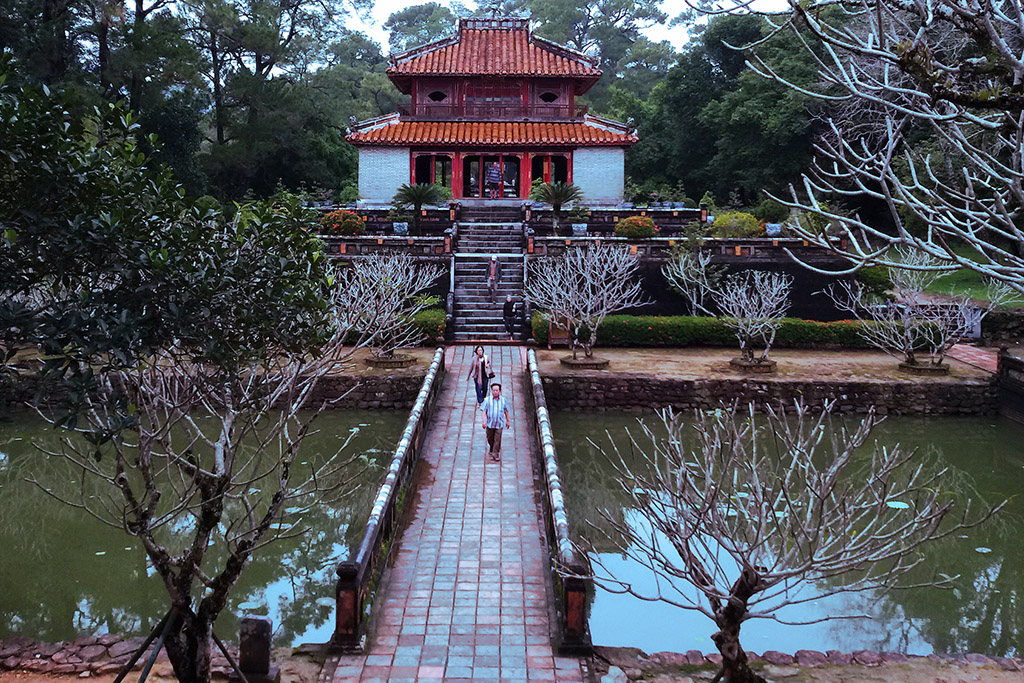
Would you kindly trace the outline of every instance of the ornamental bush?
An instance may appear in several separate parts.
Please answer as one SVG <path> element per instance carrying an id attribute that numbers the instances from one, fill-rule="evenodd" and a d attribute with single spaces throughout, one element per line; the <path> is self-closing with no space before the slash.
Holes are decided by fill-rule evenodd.
<path id="1" fill-rule="evenodd" d="M 713 236 L 723 238 L 739 238 L 762 237 L 765 233 L 763 228 L 757 218 L 751 214 L 744 212 L 732 211 L 716 216 L 712 226 L 713 230 Z"/>
<path id="2" fill-rule="evenodd" d="M 615 226 L 614 233 L 616 237 L 622 237 L 634 239 L 647 238 L 655 236 L 659 231 L 650 217 L 646 216 L 632 216 L 618 221 Z"/>
<path id="3" fill-rule="evenodd" d="M 422 345 L 429 346 L 433 345 L 438 338 L 444 336 L 445 330 L 445 311 L 440 309 L 429 309 L 418 312 L 413 318 L 412 323 L 413 327 L 417 328 L 425 337 Z"/>
<path id="4" fill-rule="evenodd" d="M 345 210 L 337 210 L 326 214 L 322 217 L 321 222 L 320 233 L 325 235 L 336 236 L 355 236 L 364 234 L 366 230 L 365 225 L 358 215 L 353 212 Z"/>
<path id="5" fill-rule="evenodd" d="M 726 326 L 720 318 L 705 316 L 646 316 L 612 315 L 607 317 L 598 330 L 597 344 L 608 347 L 676 347 L 699 346 L 735 346 L 735 332 Z M 860 335 L 860 330 L 869 323 L 848 320 L 823 322 L 791 318 L 781 320 L 774 345 L 777 349 L 822 346 L 836 346 L 861 349 L 871 348 Z M 532 318 L 533 338 L 540 344 L 546 344 L 548 339 L 548 318 L 536 311 Z"/>

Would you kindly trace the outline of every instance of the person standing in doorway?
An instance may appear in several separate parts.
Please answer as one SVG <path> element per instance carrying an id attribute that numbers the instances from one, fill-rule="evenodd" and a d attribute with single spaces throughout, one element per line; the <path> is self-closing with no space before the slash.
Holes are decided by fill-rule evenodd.
<path id="1" fill-rule="evenodd" d="M 489 455 L 492 461 L 500 461 L 502 430 L 511 428 L 510 412 L 507 401 L 501 394 L 501 383 L 492 383 L 491 388 L 491 394 L 484 401 L 482 405 L 483 419 L 483 425 L 485 429 Z"/>
<path id="2" fill-rule="evenodd" d="M 496 295 L 497 289 L 501 276 L 501 263 L 496 256 L 492 255 L 488 268 L 488 277 L 487 284 L 491 303 L 496 303 Z"/>
<path id="3" fill-rule="evenodd" d="M 485 180 L 487 195 L 491 198 L 498 198 L 500 187 L 502 180 L 501 170 L 497 162 L 492 162 L 487 167 L 485 174 Z"/>
<path id="4" fill-rule="evenodd" d="M 514 341 L 515 337 L 516 304 L 510 295 L 506 297 L 503 309 L 503 320 L 506 331 L 509 337 L 509 341 Z"/>
<path id="5" fill-rule="evenodd" d="M 482 404 L 485 399 L 488 381 L 495 376 L 491 368 L 491 364 L 484 351 L 484 347 L 478 345 L 474 349 L 468 378 L 473 380 L 475 386 L 478 405 Z"/>

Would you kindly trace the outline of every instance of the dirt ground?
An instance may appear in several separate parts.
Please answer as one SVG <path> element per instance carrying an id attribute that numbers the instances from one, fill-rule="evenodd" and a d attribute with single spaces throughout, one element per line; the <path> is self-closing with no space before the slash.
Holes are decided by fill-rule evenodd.
<path id="1" fill-rule="evenodd" d="M 743 377 L 755 380 L 787 379 L 796 380 L 848 380 L 887 381 L 895 379 L 911 382 L 957 381 L 967 378 L 988 378 L 990 373 L 953 359 L 948 359 L 951 370 L 948 376 L 937 378 L 915 376 L 900 371 L 896 360 L 882 352 L 784 349 L 773 350 L 769 356 L 778 363 L 776 373 L 761 375 L 744 375 L 730 367 L 729 361 L 738 355 L 738 350 L 729 348 L 644 349 L 639 348 L 621 349 L 595 348 L 595 356 L 611 360 L 608 370 L 596 372 L 633 373 L 679 379 Z M 568 355 L 564 349 L 538 349 L 537 356 L 542 375 L 561 374 L 579 374 L 596 371 L 576 370 L 561 366 L 559 359 Z"/>

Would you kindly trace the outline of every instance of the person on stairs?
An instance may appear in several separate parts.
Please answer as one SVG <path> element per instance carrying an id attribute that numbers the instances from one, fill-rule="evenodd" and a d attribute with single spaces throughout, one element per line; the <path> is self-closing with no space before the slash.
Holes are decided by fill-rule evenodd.
<path id="1" fill-rule="evenodd" d="M 489 263 L 487 284 L 491 303 L 496 303 L 496 294 L 501 275 L 501 263 L 496 256 L 492 255 Z"/>
<path id="2" fill-rule="evenodd" d="M 489 360 L 485 354 L 484 347 L 479 345 L 474 348 L 468 378 L 473 380 L 475 385 L 478 406 L 482 404 L 486 396 L 488 380 L 495 376 Z"/>
<path id="3" fill-rule="evenodd" d="M 515 341 L 515 332 L 516 310 L 517 304 L 513 300 L 511 295 L 507 295 L 503 308 L 503 320 L 506 332 L 509 337 L 509 341 Z"/>

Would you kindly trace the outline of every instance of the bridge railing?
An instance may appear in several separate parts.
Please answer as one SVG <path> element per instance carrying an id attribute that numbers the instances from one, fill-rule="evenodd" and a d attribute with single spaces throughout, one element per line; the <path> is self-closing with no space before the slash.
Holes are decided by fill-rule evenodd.
<path id="1" fill-rule="evenodd" d="M 336 603 L 336 620 L 332 646 L 345 650 L 360 650 L 366 602 L 370 597 L 370 589 L 390 542 L 397 531 L 401 512 L 399 504 L 402 492 L 409 484 L 420 450 L 424 433 L 445 373 L 445 348 L 438 348 L 412 408 L 404 430 L 393 455 L 388 471 L 375 499 L 362 539 L 355 553 L 337 566 Z"/>
<path id="2" fill-rule="evenodd" d="M 542 497 L 548 537 L 555 560 L 553 567 L 558 613 L 560 637 L 559 651 L 566 654 L 589 654 L 592 649 L 587 613 L 587 595 L 593 589 L 586 557 L 577 552 L 571 538 L 570 527 L 565 505 L 562 484 L 544 391 L 538 368 L 535 351 L 531 348 L 528 352 L 528 369 L 534 400 L 536 431 L 543 476 Z"/>

